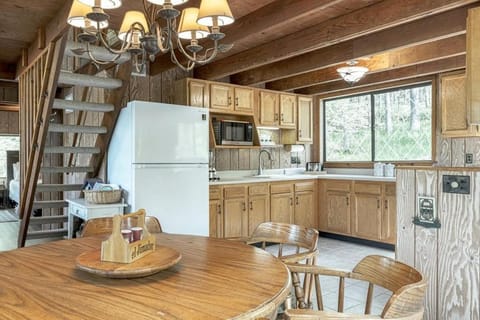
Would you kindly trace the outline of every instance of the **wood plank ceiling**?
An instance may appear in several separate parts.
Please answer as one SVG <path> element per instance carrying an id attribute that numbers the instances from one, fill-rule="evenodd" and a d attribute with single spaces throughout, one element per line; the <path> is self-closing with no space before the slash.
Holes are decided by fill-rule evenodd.
<path id="1" fill-rule="evenodd" d="M 355 87 L 376 86 L 394 81 L 422 77 L 465 67 L 465 37 L 467 9 L 480 5 L 480 1 L 472 0 L 260 0 L 228 0 L 236 19 L 235 23 L 222 29 L 227 35 L 223 43 L 234 43 L 233 49 L 221 55 L 212 63 L 196 68 L 194 72 L 195 78 L 229 81 L 236 84 L 258 86 L 276 90 L 293 91 L 299 93 L 321 95 L 341 94 L 354 89 L 338 77 L 335 69 L 353 59 L 358 59 L 360 64 L 368 67 L 371 71 Z M 61 0 L 11 0 L 2 5 L 0 13 L 0 39 L 2 46 L 0 53 L 0 79 L 12 74 L 12 65 L 20 59 L 22 50 L 30 43 L 30 54 L 38 30 L 54 17 L 65 15 L 65 2 Z M 108 12 L 112 18 L 111 25 L 117 29 L 126 10 L 141 9 L 142 5 L 140 1 L 125 1 L 121 8 Z M 151 73 L 156 74 L 173 67 L 168 55 L 158 57 L 151 67 Z M 198 6 L 200 0 L 191 0 L 181 7 Z"/>

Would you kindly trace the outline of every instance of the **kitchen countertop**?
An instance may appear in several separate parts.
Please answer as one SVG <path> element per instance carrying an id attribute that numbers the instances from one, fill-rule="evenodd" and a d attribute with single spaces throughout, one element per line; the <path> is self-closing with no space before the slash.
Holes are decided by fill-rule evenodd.
<path id="1" fill-rule="evenodd" d="M 224 177 L 220 176 L 220 181 L 211 181 L 209 185 L 220 185 L 233 184 L 250 183 L 271 182 L 295 180 L 323 179 L 346 180 L 376 181 L 385 182 L 396 182 L 396 177 L 389 177 L 355 174 L 332 174 L 328 173 L 322 174 L 311 174 L 295 172 L 293 173 L 288 173 L 284 174 L 278 173 L 266 173 L 261 176 L 257 176 L 249 175 L 245 176 L 237 175 L 228 175 Z"/>

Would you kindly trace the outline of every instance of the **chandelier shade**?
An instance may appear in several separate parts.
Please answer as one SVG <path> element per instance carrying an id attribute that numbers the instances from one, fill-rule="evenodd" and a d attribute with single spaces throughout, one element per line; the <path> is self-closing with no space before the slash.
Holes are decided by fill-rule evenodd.
<path id="1" fill-rule="evenodd" d="M 199 10 L 197 23 L 208 27 L 229 25 L 234 22 L 234 18 L 226 0 L 202 0 L 200 6 Z"/>
<path id="2" fill-rule="evenodd" d="M 180 21 L 178 31 L 178 38 L 185 39 L 189 40 L 194 39 L 199 39 L 206 38 L 209 33 L 208 27 L 197 24 L 197 20 L 199 9 L 191 7 L 192 8 L 187 8 L 183 10 Z"/>
<path id="3" fill-rule="evenodd" d="M 126 12 L 121 26 L 118 35 L 119 39 L 125 42 L 130 42 L 132 34 L 136 32 L 141 32 L 138 29 L 140 25 L 144 28 L 144 32 L 149 32 L 148 25 L 147 21 L 143 12 L 139 11 L 132 10 Z M 132 29 L 133 26 L 133 31 Z"/>
<path id="4" fill-rule="evenodd" d="M 103 29 L 108 27 L 108 21 L 101 21 L 97 26 L 97 23 L 91 20 L 86 17 L 87 14 L 93 10 L 88 6 L 78 0 L 74 0 L 67 19 L 67 22 L 71 25 L 78 28 L 87 29 L 100 27 L 98 28 Z"/>
<path id="5" fill-rule="evenodd" d="M 99 7 L 103 9 L 113 9 L 118 8 L 122 5 L 122 1 L 120 0 L 78 0 L 82 3 L 90 7 Z"/>
<path id="6" fill-rule="evenodd" d="M 357 82 L 365 76 L 365 75 L 369 70 L 368 68 L 360 66 L 356 66 L 357 62 L 358 61 L 349 61 L 351 62 L 347 62 L 348 66 L 342 67 L 337 69 L 337 71 L 342 78 L 349 84 L 353 84 Z"/>

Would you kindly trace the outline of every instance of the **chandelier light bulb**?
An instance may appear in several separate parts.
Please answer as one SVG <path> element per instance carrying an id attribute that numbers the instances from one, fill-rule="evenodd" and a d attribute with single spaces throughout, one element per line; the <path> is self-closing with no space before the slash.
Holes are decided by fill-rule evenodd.
<path id="1" fill-rule="evenodd" d="M 170 4 L 174 6 L 182 4 L 187 2 L 188 0 L 152 0 L 146 0 L 149 2 L 156 5 L 160 5 L 162 6 L 166 4 Z"/>
<path id="2" fill-rule="evenodd" d="M 103 9 L 114 9 L 118 8 L 122 5 L 122 1 L 120 0 L 78 0 L 82 3 L 90 7 L 99 7 Z"/>

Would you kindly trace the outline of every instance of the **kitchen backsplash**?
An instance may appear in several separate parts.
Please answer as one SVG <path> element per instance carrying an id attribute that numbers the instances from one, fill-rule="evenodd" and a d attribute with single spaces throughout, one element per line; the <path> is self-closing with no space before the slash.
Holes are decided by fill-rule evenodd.
<path id="1" fill-rule="evenodd" d="M 235 170 L 254 170 L 258 169 L 258 160 L 260 149 L 238 149 L 215 149 L 214 156 L 215 169 L 218 171 Z M 262 147 L 270 152 L 275 160 L 269 161 L 267 155 L 262 155 L 263 168 L 268 169 L 275 169 L 300 167 L 304 168 L 306 163 L 310 161 L 311 153 L 311 145 L 305 145 L 305 148 L 303 152 L 289 152 L 286 147 Z M 297 157 L 300 163 L 292 163 L 292 156 Z"/>

